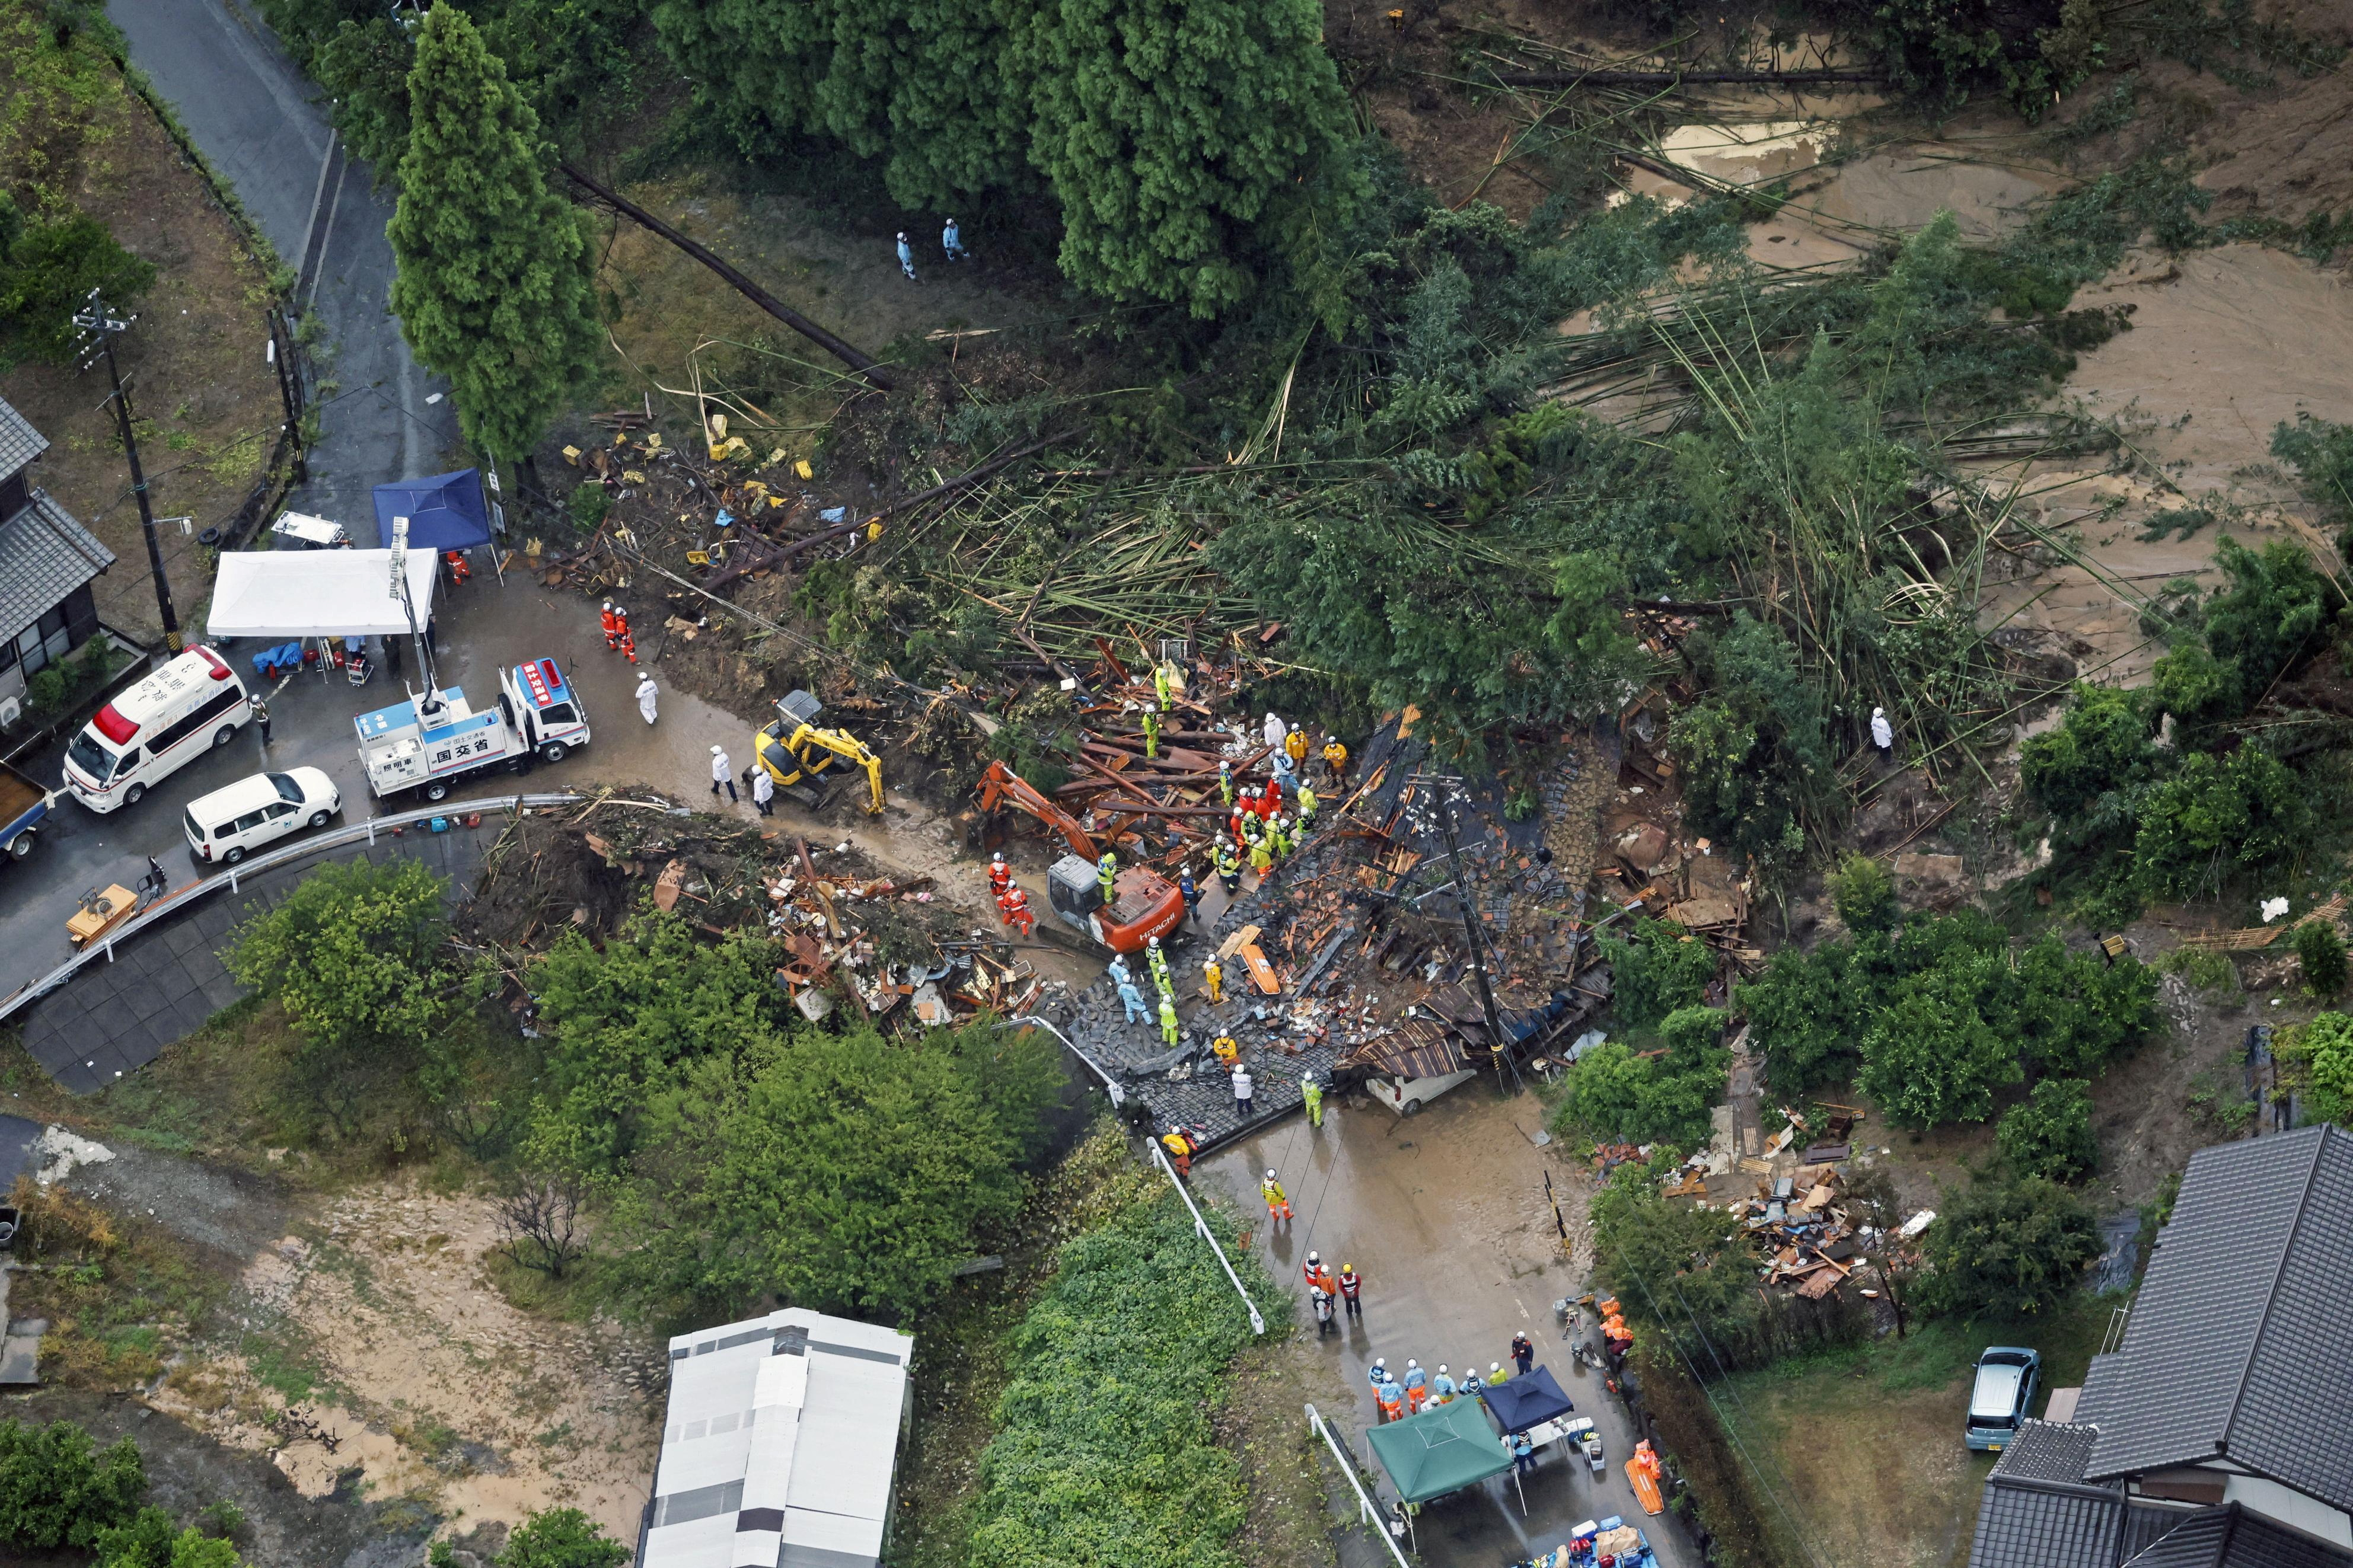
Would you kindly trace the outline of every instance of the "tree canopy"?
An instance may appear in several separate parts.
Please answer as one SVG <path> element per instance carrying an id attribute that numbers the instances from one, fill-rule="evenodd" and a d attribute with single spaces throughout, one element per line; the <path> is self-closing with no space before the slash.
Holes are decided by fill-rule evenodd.
<path id="1" fill-rule="evenodd" d="M 401 192 L 388 234 L 398 267 L 390 300 L 419 363 L 449 377 L 461 427 L 470 442 L 493 458 L 512 459 L 530 452 L 550 418 L 577 399 L 599 370 L 584 216 L 547 187 L 539 119 L 465 14 L 443 0 L 418 27 L 409 85 L 409 132 L 400 166 Z"/>

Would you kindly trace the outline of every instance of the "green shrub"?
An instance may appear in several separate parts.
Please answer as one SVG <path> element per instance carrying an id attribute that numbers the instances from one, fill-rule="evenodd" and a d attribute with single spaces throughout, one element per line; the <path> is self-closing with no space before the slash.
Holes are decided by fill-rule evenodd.
<path id="1" fill-rule="evenodd" d="M 2282 422 L 2275 428 L 2270 449 L 2274 456 L 2291 465 L 2296 471 L 2307 496 L 2322 508 L 2327 520 L 2341 529 L 2353 528 L 2353 426 L 2318 419 L 2307 413 L 2299 415 L 2294 426 Z"/>
<path id="2" fill-rule="evenodd" d="M 2307 847 L 2312 823 L 2308 795 L 2301 782 L 2283 763 L 2257 746 L 2242 745 L 2224 758 L 2201 751 L 2185 756 L 2175 774 L 2151 786 L 2140 809 L 2134 842 L 2135 875 L 2148 897 L 2184 899 L 2218 892 L 2231 876 L 2290 864 Z"/>
<path id="3" fill-rule="evenodd" d="M 2117 811 L 2115 802 L 2157 777 L 2165 760 L 2154 739 L 2152 721 L 2137 695 L 2110 687 L 2078 685 L 2059 727 L 2029 738 L 2021 748 L 2021 783 L 2031 802 L 2052 817 L 2055 833 L 2068 839 L 2082 838 Z"/>
<path id="4" fill-rule="evenodd" d="M 2068 1182 L 2090 1173 L 2097 1166 L 2097 1145 L 2092 1126 L 2088 1081 L 2079 1079 L 2049 1079 L 2037 1083 L 2027 1100 L 2004 1113 L 1997 1126 L 1996 1147 L 2001 1156 L 2017 1174 Z"/>
<path id="5" fill-rule="evenodd" d="M 1793 1099 L 1851 1079 L 1861 1064 L 1859 1046 L 1883 983 L 1877 971 L 1893 962 L 1885 940 L 1875 936 L 1858 942 L 1827 942 L 1810 954 L 1793 948 L 1776 952 L 1757 977 L 1742 982 L 1736 989 L 1735 1007 L 1751 1025 L 1751 1043 L 1764 1054 L 1767 1076 L 1776 1094 Z"/>
<path id="6" fill-rule="evenodd" d="M 24 222 L 0 258 L 0 366 L 22 359 L 58 366 L 70 363 L 78 330 L 70 320 L 92 288 L 100 289 L 110 306 L 122 311 L 153 285 L 155 268 L 121 247 L 103 223 L 88 214 L 78 213 L 57 222 Z"/>
<path id="7" fill-rule="evenodd" d="M 43 1427 L 25 1425 L 12 1417 L 0 1421 L 0 1542 L 30 1550 L 91 1549 L 104 1531 L 132 1524 L 146 1484 L 138 1447 L 128 1436 L 100 1451 L 83 1427 L 62 1420 Z"/>
<path id="8" fill-rule="evenodd" d="M 1931 1270 L 1923 1283 L 1919 1300 L 1932 1311 L 1951 1317 L 2026 1318 L 2052 1308 L 2077 1287 L 2084 1270 L 2101 1252 L 2097 1226 L 2091 1210 L 2063 1186 L 2042 1177 L 1980 1178 L 1958 1194 L 1948 1194 L 1942 1213 L 1924 1235 L 1923 1245 Z"/>
<path id="9" fill-rule="evenodd" d="M 1055 1046 L 1036 1030 L 1001 1030 L 986 1017 L 957 1029 L 933 1031 L 917 1047 L 887 1042 L 868 1025 L 839 1037 L 803 1027 L 789 1039 L 762 1038 L 689 1065 L 677 1089 L 655 1101 L 623 1202 L 623 1220 L 646 1240 L 639 1262 L 649 1279 L 716 1311 L 737 1311 L 771 1296 L 829 1310 L 906 1320 L 935 1299 L 975 1249 L 976 1237 L 1013 1219 L 1024 1193 L 1018 1167 L 1038 1150 L 1061 1081 Z"/>
<path id="10" fill-rule="evenodd" d="M 2344 990 L 2348 976 L 2347 943 L 2333 922 L 2314 918 L 2299 924 L 2291 935 L 2291 943 L 2307 988 L 2318 1000 L 2333 999 Z"/>
<path id="11" fill-rule="evenodd" d="M 1564 1096 L 1553 1116 L 1554 1128 L 1603 1142 L 1662 1144 L 1683 1152 L 1707 1142 L 1713 1109 L 1723 1098 L 1731 1055 L 1718 1044 L 1725 1014 L 1701 1006 L 1689 1006 L 1668 1016 L 1661 1028 L 1669 1044 L 1663 1051 L 1638 1054 L 1620 1042 L 1606 1042 L 1588 1050 L 1567 1072 Z"/>
<path id="12" fill-rule="evenodd" d="M 2273 1042 L 2274 1054 L 2287 1070 L 2284 1086 L 2300 1092 L 2312 1117 L 2353 1127 L 2353 1016 L 2329 1010 L 2295 1027 L 2281 1031 Z"/>
<path id="13" fill-rule="evenodd" d="M 982 1455 L 971 1542 L 964 1559 L 972 1568 L 1039 1568 L 1045 1564 L 1187 1564 L 1190 1568 L 1241 1568 L 1234 1542 L 1248 1514 L 1238 1458 L 1218 1442 L 1211 1416 L 1222 1400 L 1229 1363 L 1252 1339 L 1247 1316 L 1175 1194 L 1162 1191 L 1063 1246 L 1052 1280 L 1014 1335 L 1014 1373 L 996 1409 L 997 1434 Z M 1246 1289 L 1265 1303 L 1273 1289 L 1250 1253 L 1237 1258 Z M 1231 1222 L 1212 1210 L 1209 1221 L 1230 1248 Z M 1150 1330 L 1139 1332 L 1138 1309 L 1149 1302 Z"/>
<path id="14" fill-rule="evenodd" d="M 1678 924 L 1638 916 L 1630 935 L 1604 934 L 1599 941 L 1603 956 L 1612 964 L 1612 994 L 1615 1016 L 1627 1027 L 1640 1029 L 1653 1026 L 1677 1009 L 1700 1004 L 1718 965 L 1714 949 Z"/>
<path id="15" fill-rule="evenodd" d="M 1848 855 L 1829 879 L 1830 890 L 1841 919 L 1852 932 L 1879 931 L 1894 928 L 1902 915 L 1892 877 L 1887 868 L 1872 858 L 1858 853 Z"/>
<path id="16" fill-rule="evenodd" d="M 510 1536 L 497 1561 L 497 1568 L 621 1568 L 632 1559 L 631 1548 L 611 1539 L 599 1525 L 576 1508 L 558 1508 L 533 1512 Z"/>

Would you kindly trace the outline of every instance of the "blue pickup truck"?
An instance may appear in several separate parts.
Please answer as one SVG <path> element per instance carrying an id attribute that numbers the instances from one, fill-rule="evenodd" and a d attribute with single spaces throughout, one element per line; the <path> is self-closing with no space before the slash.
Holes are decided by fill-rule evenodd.
<path id="1" fill-rule="evenodd" d="M 45 790 L 26 774 L 4 763 L 0 763 L 0 851 L 11 858 L 23 858 L 35 846 L 37 826 L 45 819 L 57 792 Z"/>

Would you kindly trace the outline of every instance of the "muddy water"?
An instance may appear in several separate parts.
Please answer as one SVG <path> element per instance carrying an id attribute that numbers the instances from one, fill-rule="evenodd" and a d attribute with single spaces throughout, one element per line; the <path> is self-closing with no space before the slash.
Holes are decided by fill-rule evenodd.
<path id="1" fill-rule="evenodd" d="M 1588 1250 L 1584 1222 L 1586 1178 L 1580 1166 L 1529 1142 L 1543 1115 L 1532 1095 L 1504 1101 L 1483 1080 L 1462 1086 L 1409 1120 L 1358 1097 L 1328 1101 L 1322 1131 L 1298 1117 L 1198 1164 L 1195 1181 L 1254 1217 L 1247 1243 L 1279 1282 L 1295 1289 L 1309 1249 L 1333 1268 L 1350 1262 L 1366 1279 L 1362 1321 L 1319 1341 L 1302 1303 L 1299 1352 L 1332 1365 L 1352 1394 L 1348 1408 L 1324 1412 L 1348 1434 L 1360 1458 L 1370 1458 L 1361 1433 L 1376 1415 L 1365 1373 L 1377 1355 L 1400 1374 L 1409 1356 L 1428 1369 L 1507 1363 L 1512 1334 L 1525 1331 L 1582 1415 L 1600 1425 L 1610 1462 L 1605 1477 L 1591 1477 L 1581 1458 L 1548 1448 L 1525 1480 L 1526 1516 L 1508 1475 L 1426 1506 L 1418 1523 L 1419 1548 L 1427 1562 L 1489 1568 L 1502 1558 L 1558 1544 L 1576 1523 L 1612 1514 L 1642 1517 L 1621 1468 L 1633 1439 L 1595 1374 L 1575 1368 L 1551 1303 L 1583 1293 Z M 1256 1187 L 1266 1167 L 1281 1172 L 1297 1217 L 1270 1231 Z M 1643 1521 L 1664 1563 L 1679 1568 L 1697 1558 L 1659 1521 Z M 1544 1184 L 1549 1173 L 1578 1254 L 1567 1257 Z"/>
<path id="2" fill-rule="evenodd" d="M 2238 244 L 2175 258 L 2139 253 L 2077 298 L 2078 306 L 2133 305 L 2133 330 L 2083 355 L 2061 398 L 2116 425 L 2145 459 L 2129 473 L 2042 464 L 2019 477 L 2048 523 L 2072 527 L 2083 552 L 2116 587 L 2079 566 L 2051 566 L 2000 585 L 1986 596 L 1987 617 L 2049 632 L 2086 670 L 2107 681 L 2137 680 L 2162 650 L 2139 629 L 2138 599 L 2179 576 L 2211 583 L 2214 543 L 2223 532 L 2255 543 L 2313 514 L 2268 451 L 2274 427 L 2304 412 L 2340 419 L 2353 405 L 2353 291 L 2341 275 L 2275 251 Z M 2189 537 L 2143 538 L 2155 513 L 2198 506 L 2218 519 Z"/>

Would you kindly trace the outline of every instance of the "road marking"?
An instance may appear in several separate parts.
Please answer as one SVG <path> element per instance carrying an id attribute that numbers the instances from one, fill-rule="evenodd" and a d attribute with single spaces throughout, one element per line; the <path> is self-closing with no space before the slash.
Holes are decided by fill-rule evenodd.
<path id="1" fill-rule="evenodd" d="M 1515 1305 L 1518 1306 L 1524 1319 L 1530 1319 L 1531 1315 L 1525 1303 L 1514 1297 Z"/>
<path id="2" fill-rule="evenodd" d="M 298 256 L 298 275 L 294 285 L 299 292 L 304 272 L 310 265 L 311 249 L 317 241 L 321 205 L 325 195 L 329 172 L 334 165 L 339 139 L 338 132 L 332 128 L 314 190 L 313 199 L 306 223 L 301 249 Z"/>
<path id="3" fill-rule="evenodd" d="M 304 294 L 303 306 L 306 312 L 314 301 L 319 282 L 323 273 L 326 255 L 331 240 L 332 225 L 339 207 L 341 195 L 348 174 L 349 159 L 340 159 L 332 196 L 329 201 L 319 236 L 317 268 L 311 274 L 308 291 Z"/>

